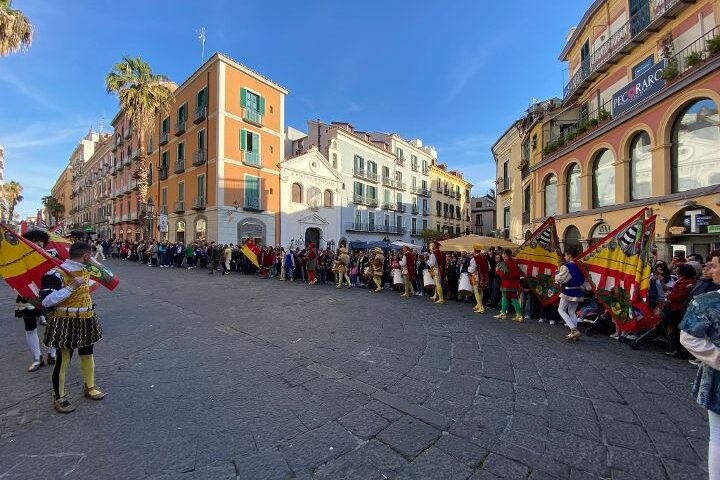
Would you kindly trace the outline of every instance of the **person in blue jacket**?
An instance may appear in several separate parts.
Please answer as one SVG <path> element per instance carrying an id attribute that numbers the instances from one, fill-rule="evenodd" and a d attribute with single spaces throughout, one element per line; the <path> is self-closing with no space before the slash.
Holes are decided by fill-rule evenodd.
<path id="1" fill-rule="evenodd" d="M 571 331 L 565 338 L 569 341 L 575 341 L 582 335 L 577 328 L 578 321 L 576 313 L 579 304 L 584 298 L 583 286 L 585 282 L 585 276 L 575 261 L 578 254 L 576 247 L 567 247 L 564 255 L 566 263 L 557 270 L 556 277 L 556 282 L 562 286 L 558 311 L 559 314 Z"/>

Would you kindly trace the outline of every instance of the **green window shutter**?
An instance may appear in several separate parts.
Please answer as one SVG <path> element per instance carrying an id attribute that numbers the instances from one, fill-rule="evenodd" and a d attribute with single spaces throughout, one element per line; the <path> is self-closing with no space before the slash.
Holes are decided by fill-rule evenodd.
<path id="1" fill-rule="evenodd" d="M 260 138 L 258 134 L 254 133 L 252 133 L 253 137 L 253 151 L 259 153 L 260 151 Z"/>
<path id="2" fill-rule="evenodd" d="M 247 106 L 247 91 L 245 88 L 241 88 L 240 97 L 240 101 L 241 105 L 243 108 Z"/>
<path id="3" fill-rule="evenodd" d="M 260 96 L 258 102 L 258 113 L 260 113 L 262 115 L 266 114 L 265 113 L 265 101 L 264 97 Z"/>
<path id="4" fill-rule="evenodd" d="M 240 131 L 240 146 L 241 150 L 245 151 L 246 149 L 246 130 L 242 129 Z"/>

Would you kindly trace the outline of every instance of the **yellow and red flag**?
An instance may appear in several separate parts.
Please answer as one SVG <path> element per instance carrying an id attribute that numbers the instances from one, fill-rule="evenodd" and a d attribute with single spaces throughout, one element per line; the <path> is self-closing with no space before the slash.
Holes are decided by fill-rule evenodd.
<path id="1" fill-rule="evenodd" d="M 0 224 L 0 274 L 11 287 L 16 290 L 18 294 L 26 298 L 36 298 L 40 291 L 42 276 L 49 270 L 57 266 L 61 263 L 58 259 L 52 257 L 38 246 L 26 240 L 4 224 Z"/>
<path id="2" fill-rule="evenodd" d="M 90 287 L 93 292 L 96 288 L 98 283 L 106 288 L 111 291 L 119 284 L 119 278 L 109 269 L 104 265 L 91 258 L 91 263 L 85 267 L 91 273 L 91 280 Z M 55 255 L 62 260 L 67 260 L 69 257 L 69 249 L 73 242 L 52 231 L 48 231 L 50 239 L 46 245 L 45 249 Z M 96 248 L 102 248 L 100 245 Z"/>
<path id="3" fill-rule="evenodd" d="M 527 283 L 543 305 L 551 304 L 559 297 L 560 287 L 554 282 L 554 275 L 562 262 L 562 257 L 554 217 L 550 217 L 519 247 L 515 254 L 515 258 L 520 268 L 523 272 Z"/>
<path id="4" fill-rule="evenodd" d="M 597 300 L 608 309 L 621 331 L 632 329 L 636 326 L 638 315 L 635 310 L 639 310 L 643 317 L 649 314 L 641 297 L 642 288 L 647 289 L 647 280 L 643 280 L 645 268 L 643 247 L 652 239 L 648 239 L 646 228 L 654 227 L 654 222 L 648 223 L 644 217 L 648 209 L 644 208 L 583 253 L 577 259 L 578 263 L 595 293 Z"/>
<path id="5" fill-rule="evenodd" d="M 242 247 L 241 251 L 256 267 L 260 268 L 258 258 L 260 254 L 260 250 L 253 239 L 248 239 Z"/>

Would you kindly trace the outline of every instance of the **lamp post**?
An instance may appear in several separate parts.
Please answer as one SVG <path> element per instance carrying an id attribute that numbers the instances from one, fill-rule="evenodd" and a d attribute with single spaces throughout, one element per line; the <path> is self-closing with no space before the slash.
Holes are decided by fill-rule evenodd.
<path id="1" fill-rule="evenodd" d="M 144 231 L 146 235 L 146 240 L 153 235 L 152 234 L 154 223 L 154 203 L 152 198 L 149 198 L 145 206 L 146 213 L 143 219 L 143 223 Z M 148 216 L 150 221 L 148 228 L 147 223 Z"/>

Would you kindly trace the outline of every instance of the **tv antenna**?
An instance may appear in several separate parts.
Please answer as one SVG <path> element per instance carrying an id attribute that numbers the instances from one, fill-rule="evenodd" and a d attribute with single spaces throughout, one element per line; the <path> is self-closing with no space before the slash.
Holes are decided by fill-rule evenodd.
<path id="1" fill-rule="evenodd" d="M 206 37 L 205 28 L 201 27 L 197 32 L 198 37 L 196 37 L 200 40 L 201 44 L 201 63 L 204 63 L 204 57 L 205 43 Z"/>

